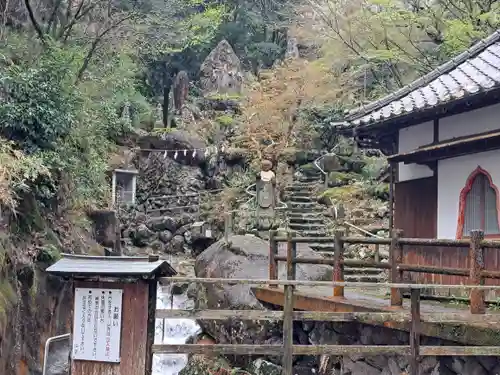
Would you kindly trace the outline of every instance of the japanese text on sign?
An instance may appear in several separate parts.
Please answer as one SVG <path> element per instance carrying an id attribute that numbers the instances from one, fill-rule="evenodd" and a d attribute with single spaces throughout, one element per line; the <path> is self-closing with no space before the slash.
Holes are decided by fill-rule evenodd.
<path id="1" fill-rule="evenodd" d="M 118 289 L 82 288 L 76 288 L 75 293 L 73 339 L 73 359 L 81 360 L 107 362 L 111 362 L 115 363 L 120 362 L 120 356 L 122 301 L 123 291 Z"/>

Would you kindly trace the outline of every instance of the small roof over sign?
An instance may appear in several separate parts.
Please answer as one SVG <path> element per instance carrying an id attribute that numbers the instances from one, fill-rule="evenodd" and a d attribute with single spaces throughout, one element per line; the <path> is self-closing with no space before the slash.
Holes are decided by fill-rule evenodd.
<path id="1" fill-rule="evenodd" d="M 158 256 L 142 257 L 108 256 L 97 256 L 75 255 L 63 254 L 62 258 L 54 264 L 46 269 L 48 273 L 60 276 L 69 277 L 87 277 L 94 276 L 117 277 L 144 277 L 149 278 L 176 276 L 177 273 L 168 262 L 164 260 L 160 260 Z"/>

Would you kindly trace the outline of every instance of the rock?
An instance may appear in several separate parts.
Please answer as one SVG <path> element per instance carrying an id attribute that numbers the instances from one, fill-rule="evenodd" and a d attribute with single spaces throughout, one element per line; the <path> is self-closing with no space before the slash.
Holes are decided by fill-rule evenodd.
<path id="1" fill-rule="evenodd" d="M 231 374 L 231 368 L 229 364 L 223 359 L 219 357 L 214 358 L 202 355 L 194 355 L 189 358 L 187 365 L 177 374 L 182 375 L 214 375 L 218 374 L 222 375 Z"/>
<path id="2" fill-rule="evenodd" d="M 478 361 L 473 358 L 467 358 L 464 364 L 462 372 L 463 375 L 487 375 L 489 374 L 485 369 Z"/>
<path id="3" fill-rule="evenodd" d="M 438 360 L 434 357 L 428 357 L 428 356 L 422 358 L 419 365 L 421 374 L 422 373 L 428 373 L 432 371 L 436 366 L 438 364 Z"/>
<path id="4" fill-rule="evenodd" d="M 210 53 L 203 62 L 200 68 L 200 85 L 204 94 L 211 94 L 215 93 L 232 95 L 241 93 L 243 80 L 243 75 L 240 61 L 233 49 L 227 40 L 223 39 Z"/>
<path id="5" fill-rule="evenodd" d="M 373 367 L 366 363 L 361 361 L 355 362 L 354 362 L 349 359 L 345 357 L 344 358 L 344 371 L 350 371 L 350 375 L 380 375 L 381 371 L 374 367 Z"/>
<path id="6" fill-rule="evenodd" d="M 173 236 L 171 231 L 167 230 L 165 230 L 159 233 L 159 240 L 166 244 L 169 243 Z"/>
<path id="7" fill-rule="evenodd" d="M 155 237 L 155 233 L 148 228 L 145 224 L 140 224 L 136 229 L 135 231 L 131 233 L 132 237 L 132 241 L 135 246 L 139 246 L 140 247 L 148 245 L 154 238 Z"/>
<path id="8" fill-rule="evenodd" d="M 172 239 L 167 245 L 165 251 L 166 253 L 171 254 L 178 254 L 183 253 L 184 249 L 183 250 L 184 241 L 184 237 L 180 235 L 175 235 Z"/>
<path id="9" fill-rule="evenodd" d="M 322 322 L 318 322 L 310 332 L 309 337 L 310 343 L 314 345 L 324 345 L 329 344 L 331 345 L 340 344 L 340 335 L 331 328 L 328 323 Z"/>
<path id="10" fill-rule="evenodd" d="M 154 217 L 149 219 L 147 223 L 147 227 L 153 231 L 158 232 L 164 231 L 166 230 L 172 232 L 176 231 L 176 221 L 172 217 L 166 216 L 162 216 L 164 217 Z"/>
<path id="11" fill-rule="evenodd" d="M 205 250 L 196 258 L 195 271 L 197 277 L 210 278 L 237 278 L 264 279 L 268 278 L 268 257 L 269 249 L 268 242 L 250 235 L 235 235 L 228 237 L 232 247 L 227 246 L 224 240 L 218 241 Z M 281 342 L 281 323 L 265 321 L 260 322 L 231 320 L 219 322 L 209 321 L 200 321 L 201 326 L 220 343 L 231 343 L 262 344 L 273 340 Z M 226 284 L 219 286 L 207 284 L 199 290 L 196 309 L 265 309 L 261 302 L 257 299 L 248 285 L 230 285 Z M 299 264 L 297 268 L 297 280 L 331 280 L 332 272 L 330 267 L 319 265 L 305 265 Z M 321 256 L 305 245 L 297 244 L 297 256 L 322 258 Z M 285 262 L 279 262 L 279 278 L 285 278 Z M 285 254 L 284 249 L 280 254 Z M 246 360 L 242 355 L 241 360 Z"/>
<path id="12" fill-rule="evenodd" d="M 260 358 L 252 362 L 251 368 L 251 372 L 252 372 L 256 375 L 281 375 L 282 371 L 282 367 L 270 362 L 265 360 L 261 358 Z"/>
<path id="13" fill-rule="evenodd" d="M 163 252 L 165 247 L 165 245 L 162 241 L 156 240 L 157 241 L 153 241 L 150 246 L 152 250 L 156 253 Z"/>
<path id="14" fill-rule="evenodd" d="M 191 230 L 190 232 L 189 230 L 185 232 L 183 236 L 184 236 L 184 239 L 187 244 L 191 245 L 192 243 L 192 235 Z"/>

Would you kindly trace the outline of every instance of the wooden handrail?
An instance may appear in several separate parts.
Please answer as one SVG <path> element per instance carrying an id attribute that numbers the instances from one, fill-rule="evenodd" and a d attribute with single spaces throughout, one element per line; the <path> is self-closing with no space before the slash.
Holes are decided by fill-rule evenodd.
<path id="1" fill-rule="evenodd" d="M 285 257 L 270 253 L 270 266 L 277 270 L 279 260 L 290 262 L 294 265 L 299 264 L 327 264 L 333 266 L 333 282 L 344 282 L 344 266 L 349 265 L 361 268 L 376 268 L 389 269 L 391 284 L 401 284 L 403 277 L 403 272 L 414 272 L 469 277 L 471 289 L 470 288 L 471 313 L 478 314 L 484 314 L 486 309 L 484 289 L 480 288 L 486 279 L 500 279 L 500 271 L 485 270 L 483 250 L 487 248 L 500 249 L 500 241 L 485 241 L 483 231 L 472 231 L 469 239 L 462 239 L 458 240 L 446 239 L 404 238 L 400 230 L 394 229 L 391 238 L 353 237 L 344 236 L 342 231 L 337 231 L 333 237 L 293 237 L 290 232 L 287 237 L 277 236 L 275 232 L 271 232 L 270 248 L 278 248 L 278 242 L 287 242 L 288 246 L 298 243 L 334 243 L 334 259 L 312 258 L 305 257 L 289 259 Z M 469 248 L 469 268 L 457 268 L 407 264 L 403 263 L 403 256 L 404 246 L 451 247 Z M 344 246 L 346 244 L 363 244 L 390 245 L 389 263 L 352 260 L 344 260 Z M 391 288 L 391 307 L 401 307 L 403 302 L 402 287 L 392 287 Z M 333 296 L 338 297 L 344 297 L 344 286 L 336 284 L 333 287 Z M 430 284 L 429 288 L 435 288 L 440 284 Z M 277 272 L 275 276 L 270 274 L 270 278 L 277 278 Z"/>

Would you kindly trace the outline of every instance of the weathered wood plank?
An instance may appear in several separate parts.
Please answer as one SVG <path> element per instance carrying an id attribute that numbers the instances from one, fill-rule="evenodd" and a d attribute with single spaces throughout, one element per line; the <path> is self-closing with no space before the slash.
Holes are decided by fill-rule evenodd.
<path id="1" fill-rule="evenodd" d="M 469 280 L 472 285 L 480 285 L 484 284 L 484 279 L 481 274 L 485 267 L 484 260 L 483 248 L 481 248 L 480 243 L 484 238 L 484 234 L 482 231 L 475 230 L 471 231 L 469 254 L 470 268 L 470 273 Z M 486 309 L 485 302 L 485 295 L 484 290 L 479 290 L 473 289 L 470 293 L 470 311 L 474 314 L 484 314 Z"/>
<path id="2" fill-rule="evenodd" d="M 410 349 L 411 353 L 410 358 L 410 375 L 419 375 L 419 363 L 420 341 L 420 318 L 421 320 L 420 311 L 420 290 L 411 290 L 411 319 L 410 338 L 409 336 L 410 344 Z"/>
<path id="3" fill-rule="evenodd" d="M 177 319 L 222 320 L 230 319 L 247 320 L 272 320 L 276 321 L 283 320 L 283 311 L 247 310 L 176 310 L 158 309 L 156 312 L 156 318 L 163 319 Z M 293 320 L 298 321 L 317 321 L 348 322 L 375 323 L 382 324 L 386 322 L 411 322 L 411 315 L 407 312 L 336 312 L 314 311 L 295 311 L 293 314 Z M 488 324 L 489 328 L 500 328 L 500 313 L 496 314 L 472 315 L 467 312 L 461 313 L 435 312 L 437 313 L 420 313 L 421 321 L 430 323 L 462 324 L 467 323 L 471 324 L 476 323 Z"/>
<path id="4" fill-rule="evenodd" d="M 431 288 L 438 289 L 448 289 L 452 288 L 468 290 L 472 289 L 483 290 L 500 290 L 500 285 L 460 285 L 438 284 L 423 284 L 401 283 L 385 283 L 363 282 L 343 282 L 321 281 L 299 280 L 278 280 L 256 279 L 238 279 L 216 278 L 202 278 L 180 277 L 175 276 L 173 277 L 165 277 L 159 279 L 163 284 L 172 283 L 191 283 L 214 284 L 247 285 L 252 285 L 265 287 L 271 283 L 278 285 L 289 285 L 313 287 L 318 286 L 339 286 L 355 288 L 374 288 L 378 289 L 382 287 L 389 288 L 420 289 L 427 289 Z"/>
<path id="5" fill-rule="evenodd" d="M 202 345 L 195 344 L 173 345 L 161 345 L 153 345 L 153 352 L 158 354 L 177 353 L 204 354 L 243 355 L 268 355 L 279 356 L 284 354 L 284 347 L 281 345 L 250 345 L 228 344 Z M 293 355 L 320 355 L 324 354 L 329 355 L 364 354 L 378 355 L 398 353 L 404 355 L 408 355 L 410 351 L 410 347 L 405 345 L 389 346 L 374 346 L 352 345 L 293 345 Z"/>
<path id="6" fill-rule="evenodd" d="M 269 355 L 278 356 L 283 354 L 284 347 L 280 345 L 253 345 L 221 344 L 209 345 L 191 344 L 175 345 L 159 344 L 153 346 L 153 353 L 160 354 L 185 353 L 196 354 L 248 355 Z M 408 345 L 337 345 L 293 345 L 293 355 L 350 355 L 354 354 L 375 355 L 388 355 L 392 354 L 405 355 L 410 355 L 410 346 Z M 420 356 L 500 356 L 500 346 L 420 346 Z"/>

